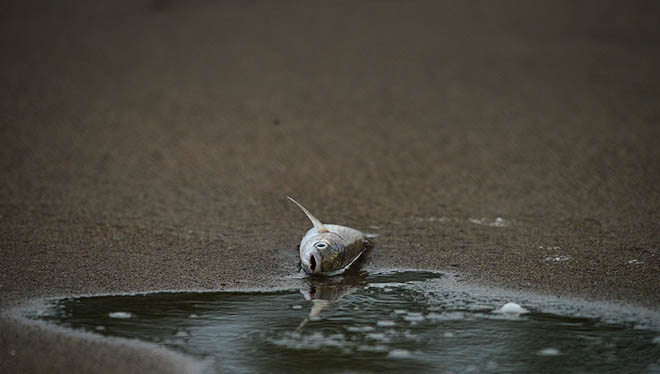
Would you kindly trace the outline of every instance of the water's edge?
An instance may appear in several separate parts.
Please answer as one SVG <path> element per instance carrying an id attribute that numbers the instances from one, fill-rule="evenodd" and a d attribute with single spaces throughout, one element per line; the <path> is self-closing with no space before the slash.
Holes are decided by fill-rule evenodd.
<path id="1" fill-rule="evenodd" d="M 53 298 L 55 297 L 34 298 L 15 307 L 2 311 L 1 318 L 10 323 L 38 328 L 46 332 L 81 340 L 113 346 L 129 347 L 134 350 L 146 353 L 179 364 L 175 366 L 184 367 L 184 372 L 189 373 L 203 373 L 207 371 L 210 363 L 208 362 L 169 348 L 165 346 L 141 340 L 118 337 L 105 336 L 82 329 L 73 329 L 45 320 L 29 317 L 29 315 L 39 310 L 43 310 L 57 300 L 74 296 Z"/>
<path id="2" fill-rule="evenodd" d="M 591 318 L 597 318 L 606 323 L 629 326 L 633 328 L 660 331 L 660 312 L 636 305 L 599 301 L 592 301 L 571 297 L 541 295 L 530 292 L 478 285 L 463 280 L 459 281 L 454 272 L 411 269 L 380 269 L 369 274 L 374 275 L 408 271 L 419 271 L 442 274 L 451 288 L 479 296 L 495 297 L 509 300 L 545 313 L 567 316 Z M 275 287 L 242 287 L 222 289 L 162 290 L 149 291 L 55 296 L 32 299 L 2 312 L 2 317 L 21 323 L 45 329 L 56 333 L 113 345 L 127 346 L 184 363 L 190 372 L 206 372 L 210 363 L 158 344 L 140 340 L 106 336 L 85 330 L 68 328 L 39 318 L 48 313 L 49 308 L 62 299 L 107 296 L 122 296 L 145 295 L 160 293 L 206 293 L 210 292 L 227 293 L 266 293 L 297 290 L 304 280 L 295 276 L 283 280 L 283 286 Z"/>

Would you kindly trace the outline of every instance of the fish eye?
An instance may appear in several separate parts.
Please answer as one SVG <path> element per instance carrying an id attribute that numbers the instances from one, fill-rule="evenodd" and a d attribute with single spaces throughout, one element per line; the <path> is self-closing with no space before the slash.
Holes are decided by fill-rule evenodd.
<path id="1" fill-rule="evenodd" d="M 318 242 L 320 243 L 316 243 L 315 246 L 318 249 L 323 249 L 327 247 L 327 244 L 322 242 Z"/>

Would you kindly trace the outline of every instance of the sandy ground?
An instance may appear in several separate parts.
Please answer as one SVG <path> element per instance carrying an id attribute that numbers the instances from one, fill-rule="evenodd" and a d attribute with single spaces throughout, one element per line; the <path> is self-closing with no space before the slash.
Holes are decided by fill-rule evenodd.
<path id="1" fill-rule="evenodd" d="M 660 10 L 656 2 L 567 1 L 542 3 L 523 1 L 418 2 L 376 1 L 329 3 L 155 0 L 146 2 L 4 2 L 0 7 L 0 84 L 0 304 L 5 311 L 34 297 L 101 292 L 278 285 L 295 271 L 296 245 L 310 223 L 284 196 L 293 196 L 323 220 L 381 234 L 365 265 L 371 269 L 404 267 L 458 271 L 472 282 L 660 308 Z M 126 345 L 92 341 L 24 325 L 5 315 L 0 321 L 0 372 L 161 372 L 186 370 L 178 361 Z"/>

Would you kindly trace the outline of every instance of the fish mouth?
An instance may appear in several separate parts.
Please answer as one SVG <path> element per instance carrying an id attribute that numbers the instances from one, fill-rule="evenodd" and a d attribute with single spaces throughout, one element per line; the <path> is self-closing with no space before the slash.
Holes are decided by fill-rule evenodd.
<path id="1" fill-rule="evenodd" d="M 310 255 L 310 262 L 309 260 L 310 265 L 310 269 L 312 272 L 316 272 L 317 264 L 314 254 Z"/>

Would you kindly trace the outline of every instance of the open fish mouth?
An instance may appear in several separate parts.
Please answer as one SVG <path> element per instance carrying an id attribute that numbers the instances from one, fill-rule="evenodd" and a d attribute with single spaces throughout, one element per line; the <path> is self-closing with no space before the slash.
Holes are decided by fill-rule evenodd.
<path id="1" fill-rule="evenodd" d="M 310 270 L 313 272 L 315 272 L 317 267 L 317 263 L 314 255 L 310 255 Z"/>

